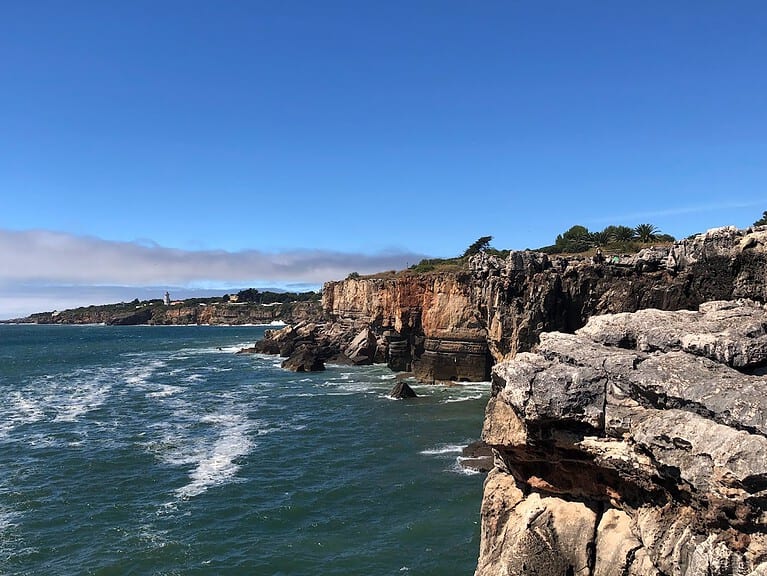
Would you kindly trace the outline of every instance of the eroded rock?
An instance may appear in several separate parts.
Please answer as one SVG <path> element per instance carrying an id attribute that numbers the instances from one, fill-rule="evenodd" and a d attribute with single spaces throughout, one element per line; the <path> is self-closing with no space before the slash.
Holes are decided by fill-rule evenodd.
<path id="1" fill-rule="evenodd" d="M 708 302 L 696 312 L 663 312 L 652 310 L 594 318 L 576 334 L 544 333 L 535 352 L 523 353 L 494 367 L 493 393 L 486 412 L 483 439 L 496 450 L 496 466 L 486 482 L 482 513 L 482 542 L 477 575 L 517 574 L 558 575 L 564 574 L 718 576 L 767 572 L 767 379 L 737 370 L 764 364 L 762 349 L 767 313 L 760 303 L 742 302 Z"/>

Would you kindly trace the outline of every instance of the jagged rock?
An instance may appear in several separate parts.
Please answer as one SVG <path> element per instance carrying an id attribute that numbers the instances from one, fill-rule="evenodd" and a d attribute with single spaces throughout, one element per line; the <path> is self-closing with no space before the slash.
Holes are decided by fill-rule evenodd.
<path id="1" fill-rule="evenodd" d="M 372 363 L 376 355 L 377 344 L 377 340 L 372 330 L 368 326 L 359 333 L 345 349 L 343 353 L 353 364 L 358 365 L 368 364 Z"/>
<path id="2" fill-rule="evenodd" d="M 698 312 L 682 311 L 670 313 L 657 310 L 645 310 L 630 314 L 617 314 L 597 317 L 579 332 L 589 335 L 596 341 L 609 345 L 631 348 L 646 352 L 680 350 L 702 356 L 738 368 L 756 367 L 767 363 L 767 309 L 761 304 L 748 300 L 733 302 L 712 302 L 701 304 Z"/>
<path id="3" fill-rule="evenodd" d="M 286 360 L 282 364 L 283 368 L 296 372 L 312 372 L 325 370 L 324 363 L 314 350 L 306 346 L 302 346 L 297 350 Z"/>
<path id="4" fill-rule="evenodd" d="M 417 397 L 416 393 L 406 382 L 398 381 L 395 385 L 390 392 L 389 395 L 392 398 L 398 399 L 413 398 Z"/>
<path id="5" fill-rule="evenodd" d="M 493 394 L 487 408 L 482 438 L 497 451 L 496 464 L 486 483 L 482 512 L 482 541 L 477 576 L 516 574 L 560 575 L 565 573 L 604 575 L 674 574 L 680 576 L 767 574 L 767 379 L 735 370 L 764 362 L 762 341 L 767 320 L 764 307 L 753 302 L 710 302 L 695 312 L 662 312 L 655 310 L 593 318 L 577 334 L 543 333 L 537 349 L 494 367 Z"/>

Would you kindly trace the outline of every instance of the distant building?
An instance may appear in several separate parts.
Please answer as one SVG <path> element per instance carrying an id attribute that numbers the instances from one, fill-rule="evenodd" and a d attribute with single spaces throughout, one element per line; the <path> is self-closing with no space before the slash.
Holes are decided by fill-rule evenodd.
<path id="1" fill-rule="evenodd" d="M 163 301 L 164 305 L 169 306 L 171 303 L 170 299 L 170 295 L 168 291 L 166 291 L 164 295 Z"/>

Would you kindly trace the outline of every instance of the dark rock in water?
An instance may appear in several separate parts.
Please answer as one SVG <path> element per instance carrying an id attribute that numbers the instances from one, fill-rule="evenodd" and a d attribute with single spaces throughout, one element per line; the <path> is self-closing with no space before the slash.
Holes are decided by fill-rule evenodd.
<path id="1" fill-rule="evenodd" d="M 484 441 L 480 440 L 471 443 L 462 450 L 462 457 L 459 458 L 460 465 L 465 469 L 472 470 L 485 473 L 490 471 L 493 467 L 494 461 L 492 450 Z"/>
<path id="2" fill-rule="evenodd" d="M 418 397 L 416 393 L 407 383 L 403 382 L 398 382 L 392 389 L 390 393 L 390 397 L 397 399 L 412 398 Z"/>
<path id="3" fill-rule="evenodd" d="M 314 350 L 304 346 L 295 351 L 291 356 L 282 363 L 283 368 L 296 372 L 313 372 L 325 370 L 324 361 L 316 354 Z"/>

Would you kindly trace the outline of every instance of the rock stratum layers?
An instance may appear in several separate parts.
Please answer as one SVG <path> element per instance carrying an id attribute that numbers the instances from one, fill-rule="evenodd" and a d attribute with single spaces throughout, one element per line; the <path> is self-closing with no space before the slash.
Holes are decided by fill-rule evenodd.
<path id="1" fill-rule="evenodd" d="M 482 537 L 477 576 L 516 575 L 557 576 L 571 574 L 602 576 L 649 575 L 710 576 L 767 574 L 767 336 L 767 311 L 761 303 L 746 300 L 708 302 L 697 311 L 662 312 L 657 309 L 595 317 L 574 334 L 543 333 L 534 352 L 523 352 L 493 367 L 493 392 L 486 411 L 482 438 L 494 449 L 495 464 L 486 481 L 482 509 Z"/>

